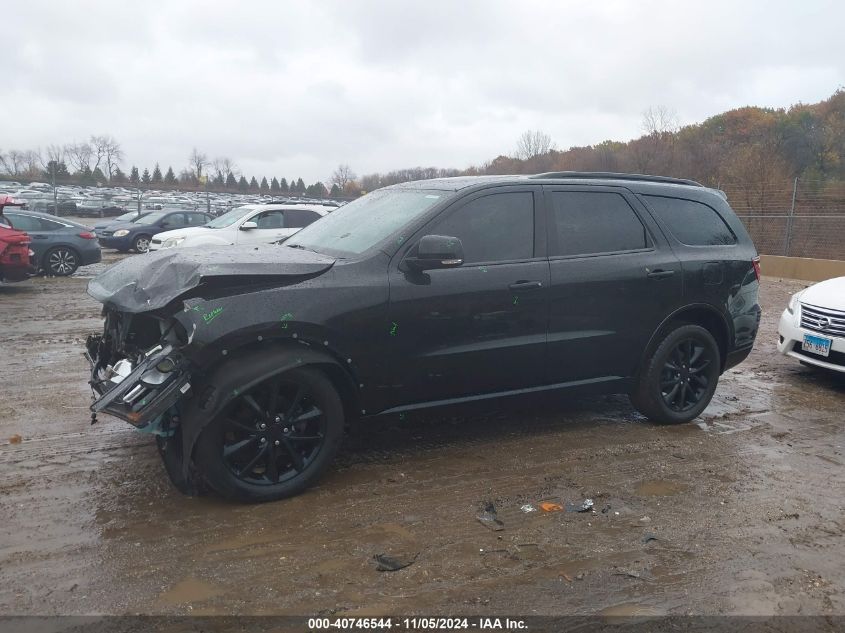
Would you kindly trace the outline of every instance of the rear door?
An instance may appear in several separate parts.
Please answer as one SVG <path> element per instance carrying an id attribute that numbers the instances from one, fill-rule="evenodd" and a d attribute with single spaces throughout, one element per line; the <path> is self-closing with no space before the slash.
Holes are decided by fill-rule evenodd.
<path id="1" fill-rule="evenodd" d="M 638 200 L 626 188 L 560 185 L 543 187 L 548 216 L 549 254 L 551 280 L 547 374 L 549 382 L 556 383 L 584 380 L 609 380 L 633 375 L 649 338 L 660 323 L 682 301 L 682 272 L 680 264 L 657 226 Z"/>
<path id="2" fill-rule="evenodd" d="M 31 242 L 30 247 L 35 254 L 36 261 L 40 263 L 44 255 L 51 245 L 51 232 L 62 225 L 48 221 L 43 221 L 38 217 L 29 215 L 6 211 L 5 214 L 12 224 L 15 229 L 28 233 L 31 238 Z"/>
<path id="3" fill-rule="evenodd" d="M 539 186 L 499 187 L 472 194 L 454 203 L 408 241 L 409 247 L 395 256 L 390 267 L 390 329 L 386 338 L 391 354 L 391 383 L 394 405 L 471 396 L 537 386 L 542 380 L 548 306 L 549 267 L 545 254 L 545 242 Z M 464 249 L 464 262 L 460 267 L 419 272 L 403 272 L 399 264 L 402 256 L 413 255 L 418 241 L 425 235 L 445 235 L 460 238 Z"/>

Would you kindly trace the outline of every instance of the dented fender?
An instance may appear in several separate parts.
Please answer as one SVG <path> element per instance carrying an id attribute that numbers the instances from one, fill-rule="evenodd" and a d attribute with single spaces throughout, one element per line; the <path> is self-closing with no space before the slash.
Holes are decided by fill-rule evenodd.
<path id="1" fill-rule="evenodd" d="M 287 344 L 269 349 L 246 352 L 240 355 L 235 355 L 203 380 L 201 385 L 196 385 L 193 398 L 185 402 L 181 420 L 183 460 L 183 473 L 187 478 L 194 446 L 202 431 L 211 421 L 219 411 L 241 393 L 271 377 L 298 367 L 330 365 L 340 369 L 349 379 L 349 384 L 354 387 L 356 383 L 346 368 L 329 354 L 301 344 Z"/>

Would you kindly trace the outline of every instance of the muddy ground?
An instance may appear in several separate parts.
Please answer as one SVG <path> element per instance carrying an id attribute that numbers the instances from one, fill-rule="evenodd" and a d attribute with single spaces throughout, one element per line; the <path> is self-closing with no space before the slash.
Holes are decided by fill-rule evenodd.
<path id="1" fill-rule="evenodd" d="M 803 284 L 766 278 L 761 292 L 765 320 L 751 359 L 723 376 L 714 401 L 696 425 L 658 427 L 637 415 L 624 397 L 522 399 L 380 421 L 350 438 L 336 467 L 319 486 L 292 500 L 258 506 L 232 505 L 212 496 L 188 498 L 175 491 L 166 479 L 152 439 L 105 415 L 96 426 L 89 426 L 87 368 L 80 352 L 85 335 L 100 328 L 99 306 L 83 292 L 88 277 L 119 257 L 107 252 L 104 264 L 86 269 L 69 279 L 39 278 L 0 290 L 0 614 L 524 614 L 845 614 L 845 454 L 845 384 L 775 354 L 776 321 L 789 295 Z M 522 504 L 576 502 L 592 497 L 596 512 L 522 512 Z M 376 572 L 373 554 L 416 558 L 412 565 L 398 572 Z M 494 533 L 475 519 L 486 502 L 494 502 L 505 529 Z"/>

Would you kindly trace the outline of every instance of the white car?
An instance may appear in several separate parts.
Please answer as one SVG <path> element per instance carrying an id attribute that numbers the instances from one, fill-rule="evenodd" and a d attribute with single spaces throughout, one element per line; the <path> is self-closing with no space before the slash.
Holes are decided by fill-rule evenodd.
<path id="1" fill-rule="evenodd" d="M 779 335 L 778 349 L 782 354 L 790 356 L 808 364 L 839 372 L 845 372 L 845 277 L 840 277 L 818 283 L 794 294 L 781 317 L 778 329 Z"/>
<path id="2" fill-rule="evenodd" d="M 327 214 L 334 207 L 300 204 L 256 204 L 235 208 L 202 226 L 167 231 L 155 235 L 150 244 L 149 251 L 154 251 L 176 247 L 189 247 L 218 245 L 269 244 L 288 237 Z"/>

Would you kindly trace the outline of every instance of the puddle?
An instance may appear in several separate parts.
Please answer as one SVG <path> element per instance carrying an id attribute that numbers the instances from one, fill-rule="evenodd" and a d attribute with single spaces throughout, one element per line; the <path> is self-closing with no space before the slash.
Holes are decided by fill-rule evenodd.
<path id="1" fill-rule="evenodd" d="M 175 585 L 168 590 L 159 595 L 159 599 L 162 603 L 173 605 L 200 602 L 208 600 L 224 593 L 222 589 L 204 581 L 193 578 L 186 578 Z"/>
<path id="2" fill-rule="evenodd" d="M 676 482 L 661 480 L 653 480 L 640 483 L 636 488 L 636 493 L 640 496 L 667 496 L 677 494 L 686 490 L 688 485 Z"/>

